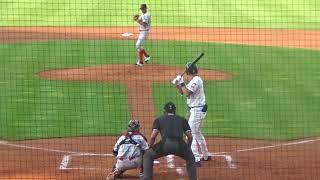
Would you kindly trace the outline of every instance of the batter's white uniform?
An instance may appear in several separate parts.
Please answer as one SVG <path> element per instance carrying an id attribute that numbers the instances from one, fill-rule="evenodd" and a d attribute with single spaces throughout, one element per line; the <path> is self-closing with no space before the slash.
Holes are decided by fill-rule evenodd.
<path id="1" fill-rule="evenodd" d="M 120 171 L 124 171 L 129 169 L 140 168 L 142 163 L 142 155 L 143 157 L 141 150 L 145 150 L 148 149 L 148 144 L 145 138 L 142 134 L 134 132 L 132 136 L 131 135 L 132 140 L 136 142 L 137 143 L 136 145 L 132 143 L 128 142 L 131 140 L 126 135 L 122 135 L 117 141 L 115 145 L 113 150 L 118 152 L 117 157 L 117 162 L 115 166 L 116 170 Z M 123 140 L 127 141 L 121 145 L 120 144 Z"/>
<path id="2" fill-rule="evenodd" d="M 145 41 L 148 37 L 151 23 L 151 19 L 150 15 L 147 12 L 143 14 L 139 17 L 138 21 L 139 20 L 140 20 L 145 23 L 146 23 L 146 26 L 144 26 L 140 24 L 139 25 L 139 33 L 140 31 L 138 39 L 136 43 L 136 49 L 140 50 L 144 48 L 142 47 Z"/>
<path id="3" fill-rule="evenodd" d="M 190 91 L 193 92 L 188 98 L 187 96 L 187 105 L 189 106 L 190 110 L 190 116 L 188 121 L 192 132 L 193 138 L 192 144 L 191 147 L 193 153 L 195 157 L 195 162 L 200 161 L 201 157 L 201 153 L 199 151 L 197 144 L 199 144 L 202 153 L 204 157 L 208 158 L 208 150 L 207 146 L 206 141 L 202 133 L 203 121 L 207 113 L 208 112 L 202 112 L 202 110 L 205 104 L 206 104 L 204 91 L 203 80 L 198 76 L 194 76 L 191 81 L 187 84 L 186 88 Z"/>

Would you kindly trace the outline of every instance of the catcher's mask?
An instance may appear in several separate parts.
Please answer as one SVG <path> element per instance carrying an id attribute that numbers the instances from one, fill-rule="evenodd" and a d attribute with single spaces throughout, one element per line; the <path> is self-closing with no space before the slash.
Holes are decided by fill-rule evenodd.
<path id="1" fill-rule="evenodd" d="M 189 75 L 197 74 L 198 73 L 198 69 L 196 65 L 197 64 L 193 64 L 192 66 L 192 62 L 188 62 L 185 66 L 186 69 L 186 73 Z"/>
<path id="2" fill-rule="evenodd" d="M 175 114 L 176 108 L 175 104 L 171 102 L 169 102 L 165 104 L 164 108 L 165 112 L 170 113 L 171 113 Z"/>
<path id="3" fill-rule="evenodd" d="M 128 130 L 129 132 L 138 131 L 140 129 L 140 125 L 138 120 L 130 120 L 128 124 Z"/>

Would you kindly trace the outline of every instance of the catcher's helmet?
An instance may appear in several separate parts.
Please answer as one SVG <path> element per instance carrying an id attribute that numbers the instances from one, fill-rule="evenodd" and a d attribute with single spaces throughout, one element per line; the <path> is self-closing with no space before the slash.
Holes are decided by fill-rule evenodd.
<path id="1" fill-rule="evenodd" d="M 165 104 L 164 108 L 165 112 L 170 113 L 175 113 L 176 109 L 176 107 L 174 103 L 170 102 L 169 102 Z"/>
<path id="2" fill-rule="evenodd" d="M 196 65 L 197 64 L 192 64 L 192 62 L 188 62 L 185 66 L 186 70 L 186 72 L 189 76 L 189 74 L 193 75 L 191 74 L 197 74 L 198 73 L 198 69 Z"/>
<path id="3" fill-rule="evenodd" d="M 128 124 L 128 131 L 131 132 L 136 131 L 140 129 L 140 125 L 138 120 L 133 120 L 135 119 L 131 120 L 130 120 Z"/>

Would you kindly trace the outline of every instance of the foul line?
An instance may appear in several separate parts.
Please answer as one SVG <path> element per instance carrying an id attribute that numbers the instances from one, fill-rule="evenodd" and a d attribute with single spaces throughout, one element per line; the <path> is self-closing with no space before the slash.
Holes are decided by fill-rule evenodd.
<path id="1" fill-rule="evenodd" d="M 113 155 L 108 153 L 104 154 L 93 153 L 83 152 L 72 151 L 53 149 L 37 147 L 29 146 L 25 145 L 13 144 L 6 141 L 0 141 L 0 145 L 18 148 L 30 149 L 31 150 L 37 150 L 50 152 L 61 153 L 67 154 L 68 155 L 64 155 L 59 167 L 60 170 L 77 169 L 96 169 L 94 168 L 68 168 L 68 165 L 71 160 L 72 156 L 110 156 L 112 157 Z M 264 146 L 257 147 L 244 149 L 236 150 L 232 152 L 225 152 L 209 153 L 210 156 L 220 156 L 224 157 L 227 162 L 228 167 L 236 170 L 236 166 L 231 156 L 229 155 L 224 155 L 236 152 L 246 152 L 260 150 L 265 149 L 269 149 L 273 148 L 286 146 L 299 145 L 313 142 L 320 141 L 320 137 L 319 139 L 313 139 L 301 141 L 287 142 L 288 143 L 279 144 Z M 175 168 L 173 156 L 167 156 L 167 164 L 168 168 Z M 176 168 L 178 174 L 184 173 L 182 172 L 180 168 L 180 167 Z"/>
<path id="2" fill-rule="evenodd" d="M 6 141 L 0 141 L 0 145 L 18 148 L 21 148 L 34 150 L 38 150 L 50 152 L 62 153 L 67 154 L 71 154 L 74 156 L 113 156 L 113 154 L 107 153 L 103 154 L 93 153 L 83 152 L 71 151 L 63 150 L 53 149 L 38 147 L 29 146 L 25 145 L 13 144 Z M 259 150 L 263 149 L 267 149 L 284 146 L 298 145 L 303 144 L 319 141 L 320 141 L 320 137 L 319 139 L 313 139 L 301 141 L 287 142 L 289 143 L 271 145 L 265 146 L 256 147 L 252 148 L 242 149 L 229 152 L 223 152 L 209 153 L 210 156 L 214 156 L 223 154 L 227 154 L 237 152 L 245 152 Z"/>
<path id="3" fill-rule="evenodd" d="M 282 144 L 277 144 L 273 145 L 263 146 L 251 148 L 237 150 L 230 152 L 224 152 L 210 153 L 211 156 L 224 154 L 228 154 L 236 152 L 246 152 L 259 150 L 266 149 L 274 148 L 278 147 L 287 146 L 297 145 L 310 143 L 313 142 L 320 141 L 320 137 L 319 139 L 313 139 L 309 140 L 299 141 L 290 142 Z"/>
<path id="4" fill-rule="evenodd" d="M 92 153 L 84 152 L 70 151 L 54 149 L 45 148 L 29 146 L 25 145 L 13 144 L 6 141 L 0 141 L 0 145 L 12 147 L 19 148 L 21 148 L 33 150 L 37 150 L 51 152 L 61 153 L 68 154 L 72 154 L 74 156 L 114 156 L 111 154 L 102 154 Z"/>

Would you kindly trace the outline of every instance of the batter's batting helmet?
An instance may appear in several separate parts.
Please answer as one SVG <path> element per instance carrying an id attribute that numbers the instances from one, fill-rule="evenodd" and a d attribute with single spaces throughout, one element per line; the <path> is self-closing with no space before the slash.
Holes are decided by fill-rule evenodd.
<path id="1" fill-rule="evenodd" d="M 165 104 L 164 108 L 165 112 L 170 113 L 175 113 L 176 109 L 176 107 L 174 103 L 170 102 L 169 102 Z"/>
<path id="2" fill-rule="evenodd" d="M 140 9 L 147 9 L 147 5 L 145 4 L 141 4 L 140 7 Z"/>
<path id="3" fill-rule="evenodd" d="M 140 129 L 140 125 L 138 120 L 130 120 L 128 124 L 128 131 L 131 132 L 136 131 Z"/>
<path id="4" fill-rule="evenodd" d="M 192 66 L 192 62 L 188 62 L 185 66 L 186 70 L 186 72 L 188 75 L 191 74 L 197 74 L 198 73 L 198 69 L 196 65 L 197 64 L 193 64 Z"/>

